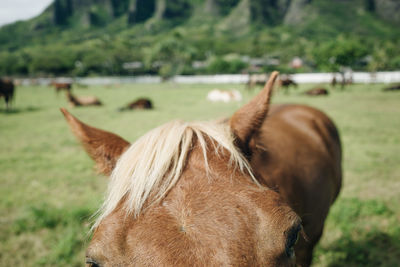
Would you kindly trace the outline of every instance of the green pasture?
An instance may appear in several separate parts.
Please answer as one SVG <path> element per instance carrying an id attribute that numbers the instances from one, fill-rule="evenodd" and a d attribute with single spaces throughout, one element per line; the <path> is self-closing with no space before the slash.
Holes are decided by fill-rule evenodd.
<path id="1" fill-rule="evenodd" d="M 0 266 L 83 266 L 84 252 L 90 238 L 88 234 L 92 215 L 102 202 L 107 182 L 106 178 L 95 174 L 93 164 L 72 135 L 58 108 L 68 106 L 64 94 L 56 95 L 54 89 L 44 86 L 17 87 L 13 111 L 5 113 L 3 99 L 0 105 Z M 354 85 L 343 90 L 336 89 L 327 97 L 308 97 L 299 93 L 312 86 L 302 85 L 297 90 L 293 90 L 288 94 L 277 92 L 272 101 L 276 103 L 303 103 L 322 109 L 335 121 L 340 131 L 344 149 L 344 186 L 339 198 L 331 210 L 322 240 L 315 253 L 314 266 L 398 266 L 400 259 L 400 92 L 381 92 L 383 85 Z M 246 92 L 243 85 L 187 85 L 167 83 L 105 86 L 92 86 L 85 89 L 73 88 L 76 95 L 97 95 L 105 105 L 101 107 L 68 108 L 71 112 L 85 122 L 116 133 L 128 140 L 133 141 L 149 130 L 163 123 L 177 118 L 185 120 L 206 120 L 228 116 L 258 91 Z M 206 100 L 206 93 L 213 88 L 229 89 L 234 88 L 241 90 L 245 100 L 241 103 L 211 103 Z M 155 108 L 151 111 L 135 111 L 117 112 L 119 107 L 140 96 L 152 98 Z"/>

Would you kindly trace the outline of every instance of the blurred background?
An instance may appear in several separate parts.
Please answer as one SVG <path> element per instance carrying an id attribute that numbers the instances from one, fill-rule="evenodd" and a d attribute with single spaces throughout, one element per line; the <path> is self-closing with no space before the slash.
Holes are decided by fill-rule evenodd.
<path id="1" fill-rule="evenodd" d="M 344 185 L 341 194 L 331 210 L 323 236 L 314 255 L 313 266 L 398 266 L 400 261 L 400 17 L 400 0 L 76 0 L 0 0 L 0 266 L 83 266 L 85 249 L 90 239 L 89 229 L 93 220 L 91 216 L 101 205 L 107 185 L 107 178 L 96 175 L 91 161 L 69 131 L 58 108 L 68 106 L 72 114 L 89 124 L 115 133 L 132 142 L 151 129 L 173 119 L 206 120 L 227 117 L 258 93 L 272 70 L 280 70 L 281 76 L 273 96 L 273 103 L 299 103 L 316 107 L 327 113 L 338 126 L 343 144 Z"/>
<path id="2" fill-rule="evenodd" d="M 157 74 L 167 78 L 179 74 L 200 74 L 265 72 L 277 69 L 286 73 L 307 72 L 338 72 L 340 67 L 349 67 L 356 71 L 384 71 L 400 69 L 400 2 L 395 0 L 235 0 L 61 0 L 19 1 L 1 0 L 1 23 L 5 24 L 19 18 L 17 13 L 34 18 L 5 25 L 0 29 L 0 75 L 31 76 L 59 76 L 126 75 Z"/>

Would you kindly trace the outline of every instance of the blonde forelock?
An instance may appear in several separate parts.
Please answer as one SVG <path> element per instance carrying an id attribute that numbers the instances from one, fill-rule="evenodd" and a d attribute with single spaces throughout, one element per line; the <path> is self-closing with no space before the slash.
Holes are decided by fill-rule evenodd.
<path id="1" fill-rule="evenodd" d="M 227 124 L 211 122 L 194 122 L 188 123 L 180 121 L 173 121 L 152 130 L 140 138 L 127 149 L 117 162 L 116 166 L 111 175 L 106 198 L 101 208 L 98 212 L 99 215 L 93 227 L 95 227 L 108 215 L 116 208 L 124 197 L 125 209 L 136 217 L 140 214 L 144 206 L 145 202 L 156 203 L 162 199 L 177 182 L 181 175 L 187 161 L 188 152 L 192 149 L 194 137 L 196 138 L 199 145 L 202 150 L 206 171 L 210 172 L 207 157 L 207 140 L 211 140 L 215 148 L 215 153 L 223 149 L 230 153 L 230 158 L 229 163 L 235 168 L 248 173 L 257 184 L 257 180 L 254 177 L 247 161 L 234 145 L 234 138 Z"/>

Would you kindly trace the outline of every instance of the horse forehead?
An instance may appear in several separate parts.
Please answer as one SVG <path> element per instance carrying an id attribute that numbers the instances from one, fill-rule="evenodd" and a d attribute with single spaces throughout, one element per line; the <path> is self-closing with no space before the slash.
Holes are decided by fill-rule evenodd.
<path id="1" fill-rule="evenodd" d="M 178 184 L 168 195 L 163 202 L 148 209 L 136 219 L 127 216 L 123 209 L 118 209 L 103 220 L 96 231 L 88 251 L 92 255 L 97 259 L 111 262 L 116 266 L 126 261 L 144 265 L 149 260 L 161 263 L 171 262 L 185 265 L 189 263 L 200 262 L 204 265 L 222 265 L 230 262 L 234 265 L 236 255 L 255 255 L 254 249 L 265 251 L 274 252 L 277 246 L 273 245 L 282 243 L 282 234 L 296 219 L 291 212 L 289 207 L 282 202 L 278 194 L 272 190 L 260 188 L 251 184 L 233 182 L 222 185 L 216 185 L 209 188 L 204 184 L 200 184 L 187 182 Z M 207 258 L 207 262 L 202 261 Z"/>
<path id="2" fill-rule="evenodd" d="M 206 182 L 199 182 L 199 175 L 189 174 L 188 179 L 184 179 L 175 186 L 161 203 L 152 206 L 148 208 L 136 219 L 131 216 L 127 215 L 123 208 L 119 208 L 103 220 L 100 224 L 96 232 L 98 239 L 124 239 L 127 232 L 157 231 L 157 227 L 164 229 L 171 227 L 179 232 L 199 231 L 198 227 L 201 225 L 210 225 L 221 230 L 230 225 L 240 225 L 239 221 L 253 221 L 255 225 L 261 218 L 271 225 L 273 221 L 286 221 L 295 220 L 291 210 L 276 192 L 265 188 L 261 188 L 246 180 L 222 182 L 210 180 Z"/>
<path id="3" fill-rule="evenodd" d="M 207 223 L 208 218 L 216 218 L 227 216 L 226 219 L 238 217 L 250 219 L 254 219 L 258 216 L 284 217 L 289 209 L 285 202 L 283 202 L 279 194 L 272 190 L 258 185 L 247 175 L 238 170 L 232 171 L 227 165 L 223 152 L 219 156 L 209 155 L 209 173 L 205 168 L 203 154 L 199 148 L 195 148 L 192 152 L 188 160 L 188 167 L 184 169 L 178 182 L 168 193 L 162 202 L 153 205 L 145 210 L 145 214 L 140 216 L 139 220 L 131 219 L 130 220 L 123 208 L 118 208 L 107 220 L 107 231 L 117 231 L 119 227 L 141 227 L 153 224 L 147 222 L 153 222 L 157 224 L 162 224 L 161 217 L 168 223 L 172 221 L 180 227 L 187 224 L 189 220 L 198 223 Z M 120 203 L 120 207 L 123 207 L 125 203 Z M 124 221 L 119 225 L 115 223 Z M 129 226 L 126 225 L 128 220 Z"/>

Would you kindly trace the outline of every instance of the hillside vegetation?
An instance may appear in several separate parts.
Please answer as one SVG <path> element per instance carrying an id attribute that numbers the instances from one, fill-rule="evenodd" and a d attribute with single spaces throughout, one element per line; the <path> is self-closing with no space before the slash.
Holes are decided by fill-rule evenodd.
<path id="1" fill-rule="evenodd" d="M 337 71 L 340 66 L 348 66 L 358 70 L 391 70 L 400 68 L 400 20 L 398 14 L 400 10 L 400 2 L 392 0 L 192 0 L 55 0 L 43 13 L 32 19 L 0 27 L 0 75 L 79 75 L 105 75 L 160 74 L 167 77 L 176 74 L 233 73 L 279 69 L 286 72 L 303 71 Z M 304 64 L 296 69 L 290 69 L 289 64 L 294 57 L 300 57 Z M 255 68 L 252 59 L 259 59 Z"/>

